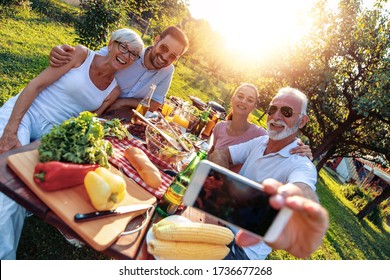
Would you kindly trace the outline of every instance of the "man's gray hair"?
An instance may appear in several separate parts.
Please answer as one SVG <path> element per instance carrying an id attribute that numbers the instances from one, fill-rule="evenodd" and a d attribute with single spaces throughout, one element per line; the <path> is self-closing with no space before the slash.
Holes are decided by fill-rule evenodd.
<path id="1" fill-rule="evenodd" d="M 286 88 L 281 88 L 275 96 L 281 95 L 284 94 L 292 94 L 299 98 L 301 101 L 301 114 L 306 115 L 307 115 L 307 111 L 308 99 L 306 95 L 297 89 L 289 87 L 284 87 Z"/>
<path id="2" fill-rule="evenodd" d="M 122 28 L 124 29 L 119 29 L 113 32 L 111 36 L 111 40 L 113 41 L 117 41 L 122 43 L 126 43 L 131 45 L 134 51 L 137 51 L 139 55 L 140 54 L 144 48 L 144 44 L 141 38 L 137 33 L 132 30 L 127 28 Z"/>

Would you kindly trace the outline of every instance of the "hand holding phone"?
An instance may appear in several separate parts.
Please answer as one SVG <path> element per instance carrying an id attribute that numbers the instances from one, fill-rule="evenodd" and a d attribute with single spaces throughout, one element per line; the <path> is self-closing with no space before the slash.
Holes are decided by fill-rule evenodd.
<path id="1" fill-rule="evenodd" d="M 262 185 L 216 164 L 206 160 L 202 160 L 199 164 L 188 187 L 183 200 L 184 204 L 197 208 L 214 216 L 220 220 L 229 224 L 237 226 L 245 230 L 253 233 L 261 237 L 268 242 L 273 242 L 279 235 L 288 221 L 292 213 L 290 209 L 284 208 L 277 210 L 271 207 L 269 203 L 269 195 L 262 190 Z"/>

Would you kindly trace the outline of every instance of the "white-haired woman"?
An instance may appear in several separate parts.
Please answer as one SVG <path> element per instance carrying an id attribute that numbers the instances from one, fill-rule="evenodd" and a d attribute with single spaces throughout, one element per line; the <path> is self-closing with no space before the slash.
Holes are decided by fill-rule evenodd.
<path id="1" fill-rule="evenodd" d="M 71 62 L 60 67 L 49 67 L 44 70 L 35 78 L 16 96 L 8 100 L 0 110 L 0 153 L 2 153 L 41 138 L 41 136 L 49 132 L 53 125 L 58 125 L 68 118 L 76 116 L 83 111 L 92 111 L 99 115 L 115 101 L 121 92 L 114 76 L 115 72 L 126 68 L 139 58 L 143 47 L 143 41 L 134 31 L 125 28 L 114 31 L 108 44 L 109 53 L 104 56 L 98 54 L 82 46 L 77 46 Z M 24 221 L 25 209 L 0 192 L 0 259 L 16 259 L 16 251 Z"/>

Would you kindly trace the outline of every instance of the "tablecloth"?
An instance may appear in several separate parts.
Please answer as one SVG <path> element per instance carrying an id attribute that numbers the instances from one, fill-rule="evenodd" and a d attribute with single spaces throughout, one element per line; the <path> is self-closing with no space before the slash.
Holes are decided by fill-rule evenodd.
<path id="1" fill-rule="evenodd" d="M 172 167 L 151 153 L 147 149 L 140 141 L 134 138 L 130 139 L 120 140 L 117 138 L 112 137 L 105 138 L 113 144 L 114 153 L 113 157 L 109 157 L 109 162 L 126 175 L 133 180 L 142 187 L 159 199 L 161 198 L 172 181 L 174 179 L 168 175 L 161 170 L 159 170 L 162 178 L 162 183 L 158 189 L 151 188 L 143 181 L 136 170 L 124 156 L 125 149 L 129 146 L 134 146 L 139 148 L 143 150 L 151 161 L 153 163 L 160 169 L 172 169 Z"/>

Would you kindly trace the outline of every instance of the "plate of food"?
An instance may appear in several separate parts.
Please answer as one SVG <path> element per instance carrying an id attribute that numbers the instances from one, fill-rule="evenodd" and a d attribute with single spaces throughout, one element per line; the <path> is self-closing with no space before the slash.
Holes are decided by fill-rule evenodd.
<path id="1" fill-rule="evenodd" d="M 177 215 L 173 215 L 165 218 L 158 223 L 163 222 L 182 223 L 192 223 L 190 220 L 182 216 Z M 156 238 L 153 232 L 153 225 L 148 231 L 146 237 L 146 242 L 148 246 L 148 252 L 149 250 L 149 244 L 153 243 L 150 241 L 155 241 L 156 239 Z M 162 260 L 165 258 L 161 258 L 157 256 L 155 256 L 153 257 L 157 260 Z"/>

